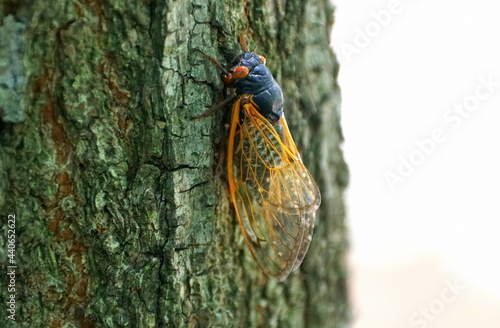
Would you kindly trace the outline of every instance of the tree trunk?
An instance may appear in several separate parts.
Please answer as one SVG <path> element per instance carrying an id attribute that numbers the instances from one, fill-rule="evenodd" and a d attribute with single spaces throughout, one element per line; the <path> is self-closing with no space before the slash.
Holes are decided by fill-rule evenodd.
<path id="1" fill-rule="evenodd" d="M 349 176 L 339 147 L 342 137 L 339 122 L 339 92 L 336 81 L 338 65 L 328 45 L 334 12 L 328 0 L 223 1 L 197 0 L 104 1 L 99 0 L 45 1 L 3 0 L 0 18 L 0 213 L 4 222 L 15 216 L 15 227 L 2 223 L 0 259 L 4 268 L 15 265 L 13 276 L 1 275 L 2 305 L 15 296 L 15 319 L 18 327 L 347 327 L 349 313 L 346 292 L 346 272 L 343 259 L 347 244 L 342 194 Z M 323 197 L 310 250 L 301 268 L 281 284 L 261 273 L 246 248 L 229 199 L 224 166 L 219 164 L 224 135 L 224 111 L 203 119 L 189 120 L 224 98 L 218 70 L 197 49 L 225 63 L 242 51 L 237 39 L 247 26 L 250 32 L 246 36 L 252 47 L 267 57 L 268 65 L 284 91 L 287 120 L 305 163 L 319 184 Z M 14 291 L 7 288 L 14 276 Z M 15 229 L 15 239 L 7 231 Z"/>

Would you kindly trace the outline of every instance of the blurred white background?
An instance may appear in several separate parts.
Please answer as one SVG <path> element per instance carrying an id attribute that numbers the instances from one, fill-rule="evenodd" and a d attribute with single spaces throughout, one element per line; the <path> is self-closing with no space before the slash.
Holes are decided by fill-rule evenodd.
<path id="1" fill-rule="evenodd" d="M 351 273 L 350 290 L 354 313 L 354 328 L 403 328 L 407 327 L 456 328 L 500 328 L 500 2 L 489 0 L 370 0 L 334 0 L 336 11 L 332 43 L 341 65 L 339 81 L 342 92 L 342 124 L 345 138 L 344 151 L 352 176 L 347 196 L 348 218 L 352 244 L 349 260 Z"/>

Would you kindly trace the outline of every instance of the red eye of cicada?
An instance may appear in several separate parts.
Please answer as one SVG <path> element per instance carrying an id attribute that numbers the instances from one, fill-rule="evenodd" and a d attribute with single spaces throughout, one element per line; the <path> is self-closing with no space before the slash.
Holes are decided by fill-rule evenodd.
<path id="1" fill-rule="evenodd" d="M 249 70 L 248 67 L 244 66 L 238 66 L 234 71 L 234 77 L 238 79 L 244 78 L 245 77 L 249 74 Z"/>
<path id="2" fill-rule="evenodd" d="M 263 65 L 267 64 L 266 63 L 266 58 L 264 56 L 260 55 L 258 55 Z"/>
<path id="3" fill-rule="evenodd" d="M 231 85 L 234 81 L 234 76 L 232 74 L 222 75 L 222 80 L 225 86 L 227 86 Z"/>

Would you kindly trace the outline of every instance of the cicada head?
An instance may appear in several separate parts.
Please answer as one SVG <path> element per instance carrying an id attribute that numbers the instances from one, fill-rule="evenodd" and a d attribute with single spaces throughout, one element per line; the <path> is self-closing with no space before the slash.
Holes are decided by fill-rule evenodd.
<path id="1" fill-rule="evenodd" d="M 244 83 L 239 83 L 242 81 L 255 79 L 259 79 L 259 80 L 263 78 L 272 80 L 272 76 L 271 74 L 265 65 L 266 60 L 263 56 L 252 53 L 244 53 L 239 55 L 234 58 L 230 65 L 229 74 L 225 73 L 222 74 L 222 78 L 223 82 L 226 86 L 233 87 L 237 88 L 239 84 L 246 84 Z"/>
<path id="2" fill-rule="evenodd" d="M 235 57 L 230 66 L 230 75 L 223 75 L 223 83 L 227 86 L 236 88 L 236 94 L 246 94 L 253 95 L 271 87 L 275 82 L 271 73 L 265 65 L 266 61 L 264 57 L 255 53 L 244 53 Z"/>

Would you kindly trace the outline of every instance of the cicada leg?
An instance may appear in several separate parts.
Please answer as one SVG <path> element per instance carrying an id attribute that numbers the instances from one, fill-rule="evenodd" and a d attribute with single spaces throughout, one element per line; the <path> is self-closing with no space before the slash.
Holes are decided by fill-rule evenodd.
<path id="1" fill-rule="evenodd" d="M 209 60 L 218 68 L 221 70 L 224 75 L 231 75 L 231 73 L 224 67 L 214 58 L 202 51 L 198 49 L 195 50 L 197 50 L 202 54 Z"/>
<path id="2" fill-rule="evenodd" d="M 235 101 L 238 96 L 239 95 L 234 94 L 221 102 L 212 106 L 206 111 L 204 113 L 197 116 L 192 117 L 191 120 L 197 119 L 213 115 L 216 111 L 224 107 L 230 103 Z"/>

